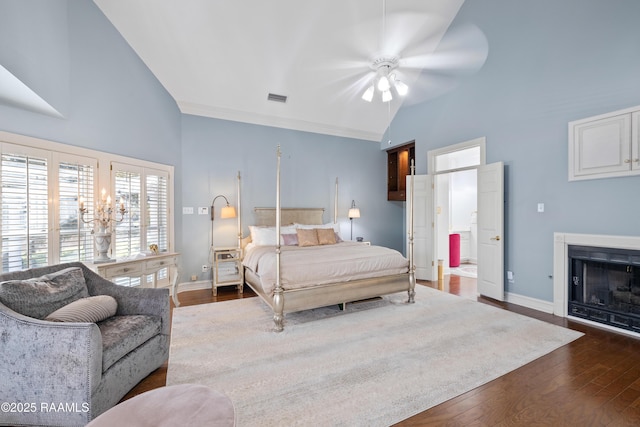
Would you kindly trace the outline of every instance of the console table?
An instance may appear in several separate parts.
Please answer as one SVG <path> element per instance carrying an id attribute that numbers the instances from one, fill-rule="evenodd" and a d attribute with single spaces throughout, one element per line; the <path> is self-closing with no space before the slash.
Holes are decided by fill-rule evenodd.
<path id="1" fill-rule="evenodd" d="M 103 277 L 110 280 L 119 277 L 138 277 L 143 278 L 149 275 L 153 275 L 152 287 L 157 287 L 157 274 L 160 270 L 168 268 L 169 283 L 171 284 L 171 293 L 175 306 L 179 306 L 176 286 L 178 278 L 178 265 L 180 253 L 161 253 L 157 255 L 150 255 L 133 259 L 117 260 L 113 262 L 87 265 Z M 144 280 L 142 287 L 147 286 Z"/>

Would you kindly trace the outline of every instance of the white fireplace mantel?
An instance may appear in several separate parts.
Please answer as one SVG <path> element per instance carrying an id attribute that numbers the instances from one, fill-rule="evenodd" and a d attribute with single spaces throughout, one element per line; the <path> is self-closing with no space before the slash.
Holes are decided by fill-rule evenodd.
<path id="1" fill-rule="evenodd" d="M 640 236 L 589 235 L 587 234 L 580 234 L 562 233 L 556 232 L 554 235 L 554 250 L 553 273 L 554 297 L 554 314 L 563 317 L 567 317 L 568 307 L 568 276 L 569 272 L 568 257 L 568 246 L 572 245 L 591 246 L 596 247 L 640 250 Z"/>

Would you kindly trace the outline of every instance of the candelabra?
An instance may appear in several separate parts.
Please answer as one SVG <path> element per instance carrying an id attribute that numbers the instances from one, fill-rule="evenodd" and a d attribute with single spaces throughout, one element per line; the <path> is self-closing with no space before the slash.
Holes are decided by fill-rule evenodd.
<path id="1" fill-rule="evenodd" d="M 98 257 L 94 261 L 94 263 L 104 263 L 114 261 L 107 256 L 111 241 L 111 233 L 109 230 L 109 224 L 112 222 L 122 222 L 127 211 L 124 205 L 124 199 L 120 199 L 119 209 L 115 213 L 111 203 L 111 197 L 106 195 L 106 191 L 103 188 L 100 201 L 96 203 L 96 211 L 94 218 L 86 220 L 84 215 L 89 211 L 84 205 L 84 199 L 80 197 L 79 204 L 80 219 L 85 223 L 94 223 L 98 226 L 99 232 L 91 231 L 94 236 L 95 242 L 98 253 Z M 115 218 L 118 212 L 120 215 L 120 219 Z"/>

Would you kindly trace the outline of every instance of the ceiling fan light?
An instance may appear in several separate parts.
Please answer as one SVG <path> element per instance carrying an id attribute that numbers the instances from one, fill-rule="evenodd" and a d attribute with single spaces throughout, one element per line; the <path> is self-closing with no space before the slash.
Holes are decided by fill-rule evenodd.
<path id="1" fill-rule="evenodd" d="M 408 89 L 409 89 L 407 85 L 401 81 L 400 80 L 396 80 L 395 83 L 395 87 L 397 91 L 400 96 L 404 96 L 408 93 Z"/>
<path id="2" fill-rule="evenodd" d="M 389 80 L 387 76 L 384 75 L 379 78 L 377 86 L 378 90 L 382 92 L 388 91 L 390 88 L 390 84 Z"/>
<path id="3" fill-rule="evenodd" d="M 388 102 L 392 100 L 392 95 L 390 90 L 386 90 L 382 92 L 382 102 Z"/>
<path id="4" fill-rule="evenodd" d="M 375 90 L 374 85 L 370 85 L 363 94 L 362 97 L 362 99 L 368 102 L 372 102 Z"/>

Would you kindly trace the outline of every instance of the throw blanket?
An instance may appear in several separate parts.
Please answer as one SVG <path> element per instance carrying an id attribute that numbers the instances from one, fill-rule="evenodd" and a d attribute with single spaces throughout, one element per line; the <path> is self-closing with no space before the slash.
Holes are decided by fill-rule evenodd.
<path id="1" fill-rule="evenodd" d="M 408 260 L 395 250 L 378 246 L 372 246 L 351 242 L 343 242 L 339 244 L 302 247 L 292 246 L 281 246 L 281 283 L 285 290 L 339 282 L 407 273 L 408 269 Z M 276 267 L 275 246 L 255 246 L 246 253 L 242 264 L 260 277 L 262 287 L 267 294 L 272 294 L 275 285 Z"/>

